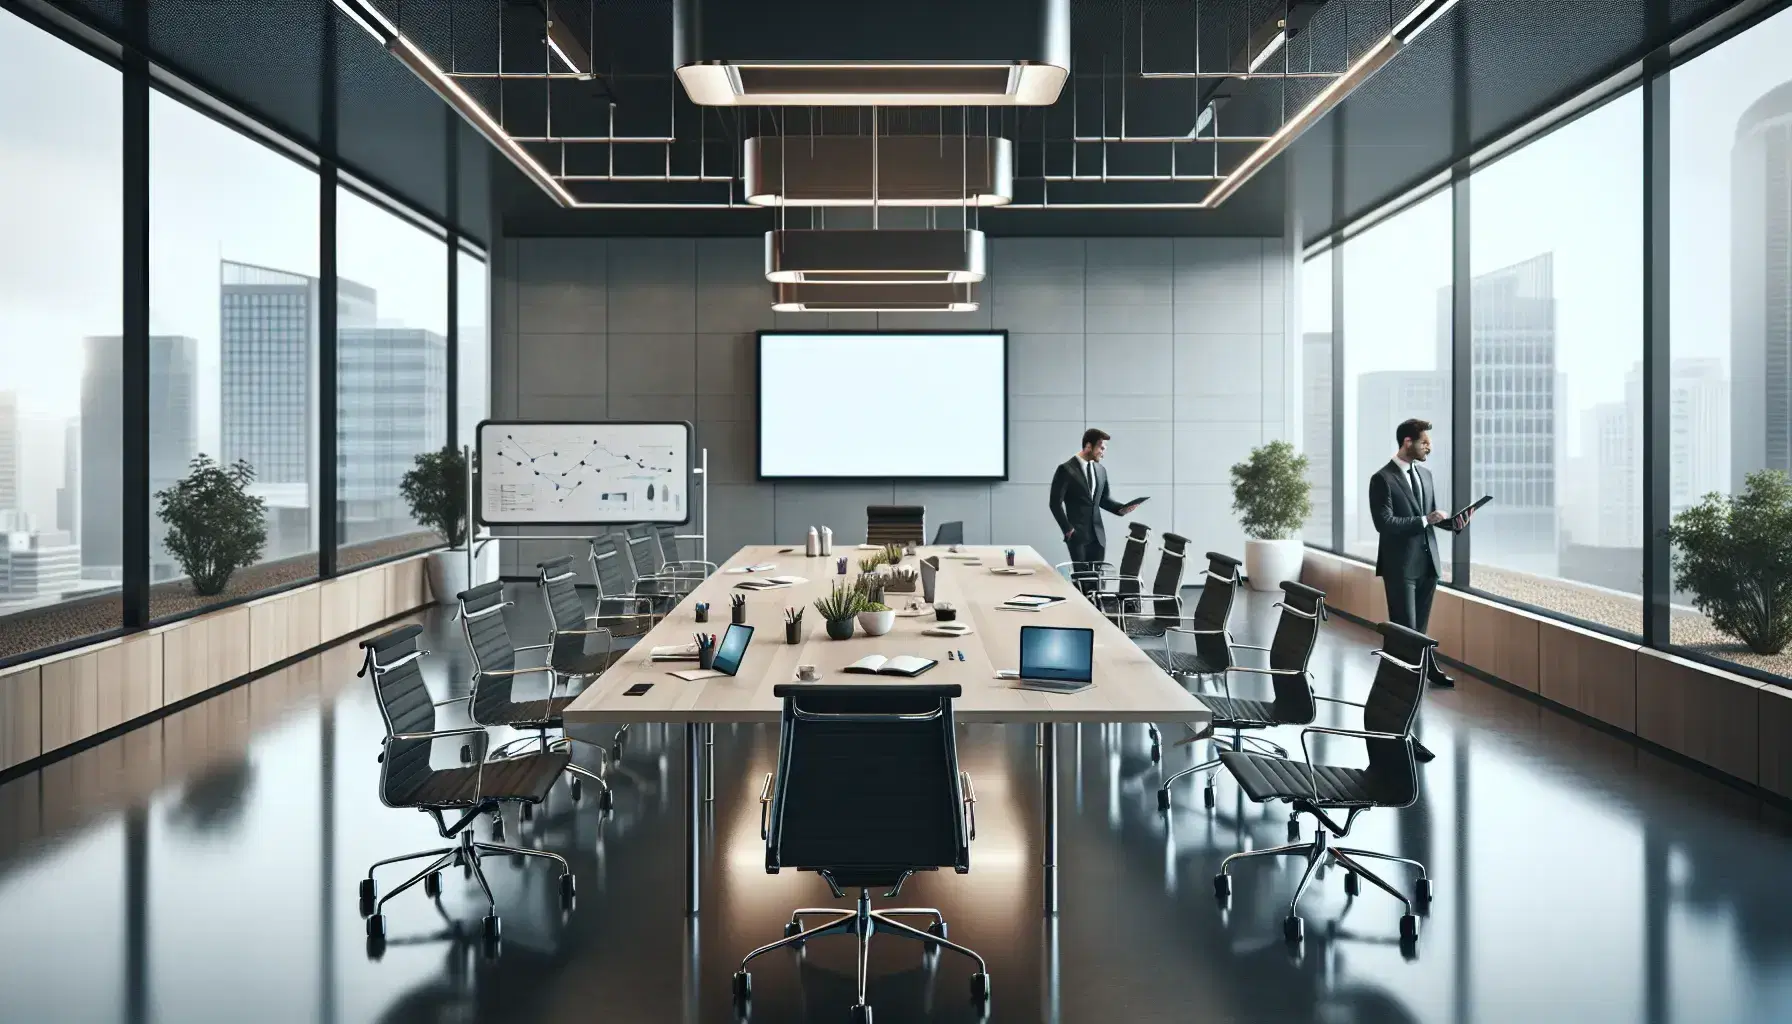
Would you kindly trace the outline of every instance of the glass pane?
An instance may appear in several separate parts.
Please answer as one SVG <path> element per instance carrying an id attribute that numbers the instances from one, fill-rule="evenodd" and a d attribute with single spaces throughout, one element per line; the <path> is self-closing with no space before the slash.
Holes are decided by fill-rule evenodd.
<path id="1" fill-rule="evenodd" d="M 317 315 L 319 245 L 318 178 L 314 172 L 168 96 L 155 92 L 150 104 L 151 334 L 151 616 L 159 618 L 312 577 L 316 573 Z M 260 503 L 231 504 L 231 488 Z M 227 481 L 240 462 L 248 482 Z M 258 524 L 263 538 L 257 552 L 251 536 Z M 196 457 L 222 469 L 199 470 Z"/>
<path id="2" fill-rule="evenodd" d="M 1473 432 L 1473 497 L 1493 496 L 1473 521 L 1472 584 L 1483 590 L 1629 632 L 1641 632 L 1642 514 L 1642 98 L 1632 91 L 1478 172 L 1470 182 Z"/>
<path id="3" fill-rule="evenodd" d="M 338 191 L 338 514 L 341 568 L 438 545 L 442 539 L 416 522 L 400 492 L 400 482 L 418 454 L 439 450 L 448 443 L 446 417 L 447 250 L 445 241 L 346 188 Z"/>
<path id="4" fill-rule="evenodd" d="M 0 107 L 0 218 L 8 242 L 0 250 L 0 658 L 13 657 L 122 626 L 119 582 L 122 577 L 122 92 L 119 72 L 0 10 L 0 94 L 12 98 Z"/>
<path id="5" fill-rule="evenodd" d="M 1766 469 L 1782 476 L 1792 469 L 1792 61 L 1792 12 L 1779 14 L 1672 72 L 1670 176 L 1671 339 L 1670 504 L 1676 520 L 1710 494 L 1729 496 L 1746 493 L 1750 475 Z M 1712 655 L 1792 676 L 1792 648 L 1788 648 L 1784 566 L 1792 532 L 1770 526 L 1762 543 L 1727 544 L 1739 531 L 1714 522 L 1696 545 L 1676 550 L 1672 640 Z M 1723 547 L 1732 547 L 1730 562 L 1758 573 L 1708 572 Z M 1777 607 L 1762 615 L 1758 593 L 1778 594 Z"/>
<path id="6" fill-rule="evenodd" d="M 1451 389 L 1452 327 L 1450 314 L 1452 226 L 1451 196 L 1447 190 L 1420 203 L 1344 244 L 1339 256 L 1344 262 L 1345 407 L 1341 421 L 1345 428 L 1346 553 L 1374 560 L 1378 537 L 1368 511 L 1368 482 L 1396 453 L 1396 427 L 1409 417 L 1431 422 L 1432 449 L 1427 464 L 1437 490 L 1435 502 L 1440 509 L 1453 508 L 1456 495 L 1451 482 Z M 1437 530 L 1444 580 L 1450 577 L 1453 537 Z"/>
<path id="7" fill-rule="evenodd" d="M 457 388 L 457 445 L 474 446 L 477 423 L 489 416 L 490 394 L 489 378 L 488 271 L 486 262 L 464 251 L 457 254 Z"/>
<path id="8" fill-rule="evenodd" d="M 1301 297 L 1302 311 L 1301 382 L 1301 447 L 1309 462 L 1307 477 L 1311 485 L 1312 513 L 1302 534 L 1307 544 L 1332 548 L 1332 484 L 1333 408 L 1332 255 L 1329 249 L 1304 263 Z"/>

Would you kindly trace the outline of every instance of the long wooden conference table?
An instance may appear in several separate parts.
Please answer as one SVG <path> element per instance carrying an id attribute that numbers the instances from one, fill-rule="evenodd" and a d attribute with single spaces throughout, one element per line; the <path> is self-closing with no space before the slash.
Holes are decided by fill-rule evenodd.
<path id="1" fill-rule="evenodd" d="M 922 679 L 930 683 L 957 683 L 963 689 L 953 708 L 958 723 L 1033 723 L 1042 727 L 1044 909 L 1058 912 L 1058 788 L 1056 724 L 1189 722 L 1204 730 L 1212 720 L 1206 708 L 1161 669 L 1030 547 L 1016 547 L 1015 567 L 1033 569 L 1033 576 L 999 576 L 990 569 L 1005 565 L 1004 548 L 961 545 L 957 557 L 943 547 L 920 547 L 917 557 L 941 556 L 935 601 L 954 605 L 972 633 L 952 638 L 924 636 L 920 631 L 935 624 L 935 616 L 898 617 L 893 632 L 874 638 L 857 631 L 851 640 L 830 640 L 812 604 L 836 583 L 857 576 L 857 559 L 871 552 L 847 547 L 825 557 L 807 558 L 774 545 L 745 546 L 700 584 L 564 711 L 567 726 L 646 722 L 682 723 L 686 726 L 685 813 L 688 912 L 699 912 L 701 814 L 706 732 L 717 723 L 777 723 L 782 703 L 772 695 L 775 685 L 797 681 L 797 665 L 816 665 L 822 682 L 901 682 L 894 677 L 843 674 L 840 669 L 870 654 L 911 654 L 940 660 Z M 1019 632 L 1022 625 L 1089 627 L 1094 630 L 1094 685 L 1074 695 L 1026 690 L 995 676 L 996 670 L 1018 668 Z M 756 632 L 736 676 L 687 683 L 668 673 L 694 667 L 690 662 L 651 662 L 652 647 L 686 644 L 698 630 L 721 635 L 729 620 L 731 595 L 746 592 L 747 622 Z M 997 606 L 1020 593 L 1063 596 L 1065 600 L 1038 611 L 1010 611 Z M 758 593 L 736 590 L 736 583 L 771 576 L 800 576 L 806 583 Z M 785 643 L 784 612 L 787 607 L 807 608 L 799 644 Z M 887 594 L 886 603 L 899 610 L 922 594 Z M 709 604 L 710 622 L 699 625 L 694 617 L 696 603 Z M 747 575 L 726 570 L 768 563 L 776 567 Z M 623 692 L 636 683 L 654 684 L 644 695 L 626 697 Z M 838 575 L 835 562 L 843 554 L 848 560 L 847 576 Z M 946 651 L 963 651 L 964 660 L 946 660 Z"/>

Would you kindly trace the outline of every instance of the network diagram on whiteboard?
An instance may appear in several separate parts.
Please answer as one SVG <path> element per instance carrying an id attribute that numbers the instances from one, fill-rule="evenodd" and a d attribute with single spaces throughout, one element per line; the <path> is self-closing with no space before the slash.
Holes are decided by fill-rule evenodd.
<path id="1" fill-rule="evenodd" d="M 687 460 L 681 423 L 674 439 L 663 425 L 486 423 L 482 428 L 480 442 L 485 521 L 492 522 L 531 520 L 569 522 L 580 521 L 683 520 L 687 505 Z"/>

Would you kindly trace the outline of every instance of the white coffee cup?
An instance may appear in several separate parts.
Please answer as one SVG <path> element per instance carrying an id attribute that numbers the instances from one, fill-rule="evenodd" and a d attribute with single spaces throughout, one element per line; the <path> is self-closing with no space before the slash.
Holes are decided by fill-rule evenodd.
<path id="1" fill-rule="evenodd" d="M 810 682 L 815 681 L 818 677 L 818 670 L 816 666 L 806 664 L 797 666 L 797 674 L 799 679 L 806 682 Z"/>

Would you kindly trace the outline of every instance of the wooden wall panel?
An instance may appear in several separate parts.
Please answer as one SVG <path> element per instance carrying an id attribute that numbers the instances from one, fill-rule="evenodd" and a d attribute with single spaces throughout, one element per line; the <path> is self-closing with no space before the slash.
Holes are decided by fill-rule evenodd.
<path id="1" fill-rule="evenodd" d="M 208 644 L 213 665 L 211 675 L 212 685 L 219 685 L 250 673 L 250 648 L 251 632 L 250 611 L 249 607 L 237 607 L 209 616 Z"/>
<path id="2" fill-rule="evenodd" d="M 80 741 L 99 731 L 98 651 L 62 657 L 42 665 L 42 749 L 46 752 Z"/>
<path id="3" fill-rule="evenodd" d="M 211 654 L 211 625 L 215 616 L 202 616 L 174 624 L 159 631 L 163 647 L 163 681 L 164 703 L 174 703 L 210 689 L 221 680 L 217 675 L 216 664 Z"/>
<path id="4" fill-rule="evenodd" d="M 1760 683 L 1663 653 L 1645 649 L 1637 654 L 1637 735 L 1750 782 L 1759 781 Z"/>
<path id="5" fill-rule="evenodd" d="M 1326 594 L 1329 604 L 1335 599 L 1337 573 L 1336 568 L 1336 558 L 1329 554 L 1308 549 L 1304 555 L 1301 577 L 1301 582 Z"/>
<path id="6" fill-rule="evenodd" d="M 346 636 L 360 627 L 364 621 L 360 613 L 359 600 L 360 588 L 356 577 L 344 577 L 319 584 L 320 620 L 320 642 L 326 642 Z"/>
<path id="7" fill-rule="evenodd" d="M 288 610 L 288 644 L 292 655 L 317 648 L 323 641 L 321 630 L 321 589 L 316 586 L 309 586 L 286 595 Z"/>
<path id="8" fill-rule="evenodd" d="M 1464 660 L 1463 635 L 1463 597 L 1459 592 L 1440 586 L 1436 593 L 1427 630 L 1429 636 L 1438 641 L 1438 652 L 1444 656 L 1460 662 Z"/>
<path id="9" fill-rule="evenodd" d="M 1544 697 L 1632 733 L 1636 730 L 1638 646 L 1571 625 L 1545 621 L 1539 624 L 1538 663 L 1538 693 Z"/>
<path id="10" fill-rule="evenodd" d="M 358 608 L 359 618 L 352 626 L 357 628 L 386 619 L 393 613 L 388 607 L 386 584 L 389 566 L 380 566 L 357 573 L 353 578 L 358 591 Z"/>
<path id="11" fill-rule="evenodd" d="M 33 666 L 0 672 L 0 770 L 38 756 L 42 753 L 41 682 L 41 668 Z"/>
<path id="12" fill-rule="evenodd" d="M 161 634 L 149 632 L 122 639 L 117 645 L 101 655 L 101 684 L 104 691 L 108 675 L 114 673 L 122 682 L 121 722 L 141 717 L 159 709 L 164 703 L 163 680 L 164 660 Z"/>
<path id="13" fill-rule="evenodd" d="M 1534 693 L 1538 687 L 1539 619 L 1525 613 L 1463 594 L 1462 646 L 1464 663 Z"/>
<path id="14" fill-rule="evenodd" d="M 250 619 L 250 642 L 249 665 L 251 671 L 259 670 L 291 656 L 288 622 L 290 608 L 284 595 L 253 603 L 248 608 Z"/>
<path id="15" fill-rule="evenodd" d="M 1759 785 L 1782 796 L 1792 798 L 1792 691 L 1777 686 L 1765 685 L 1758 690 L 1759 706 Z"/>

